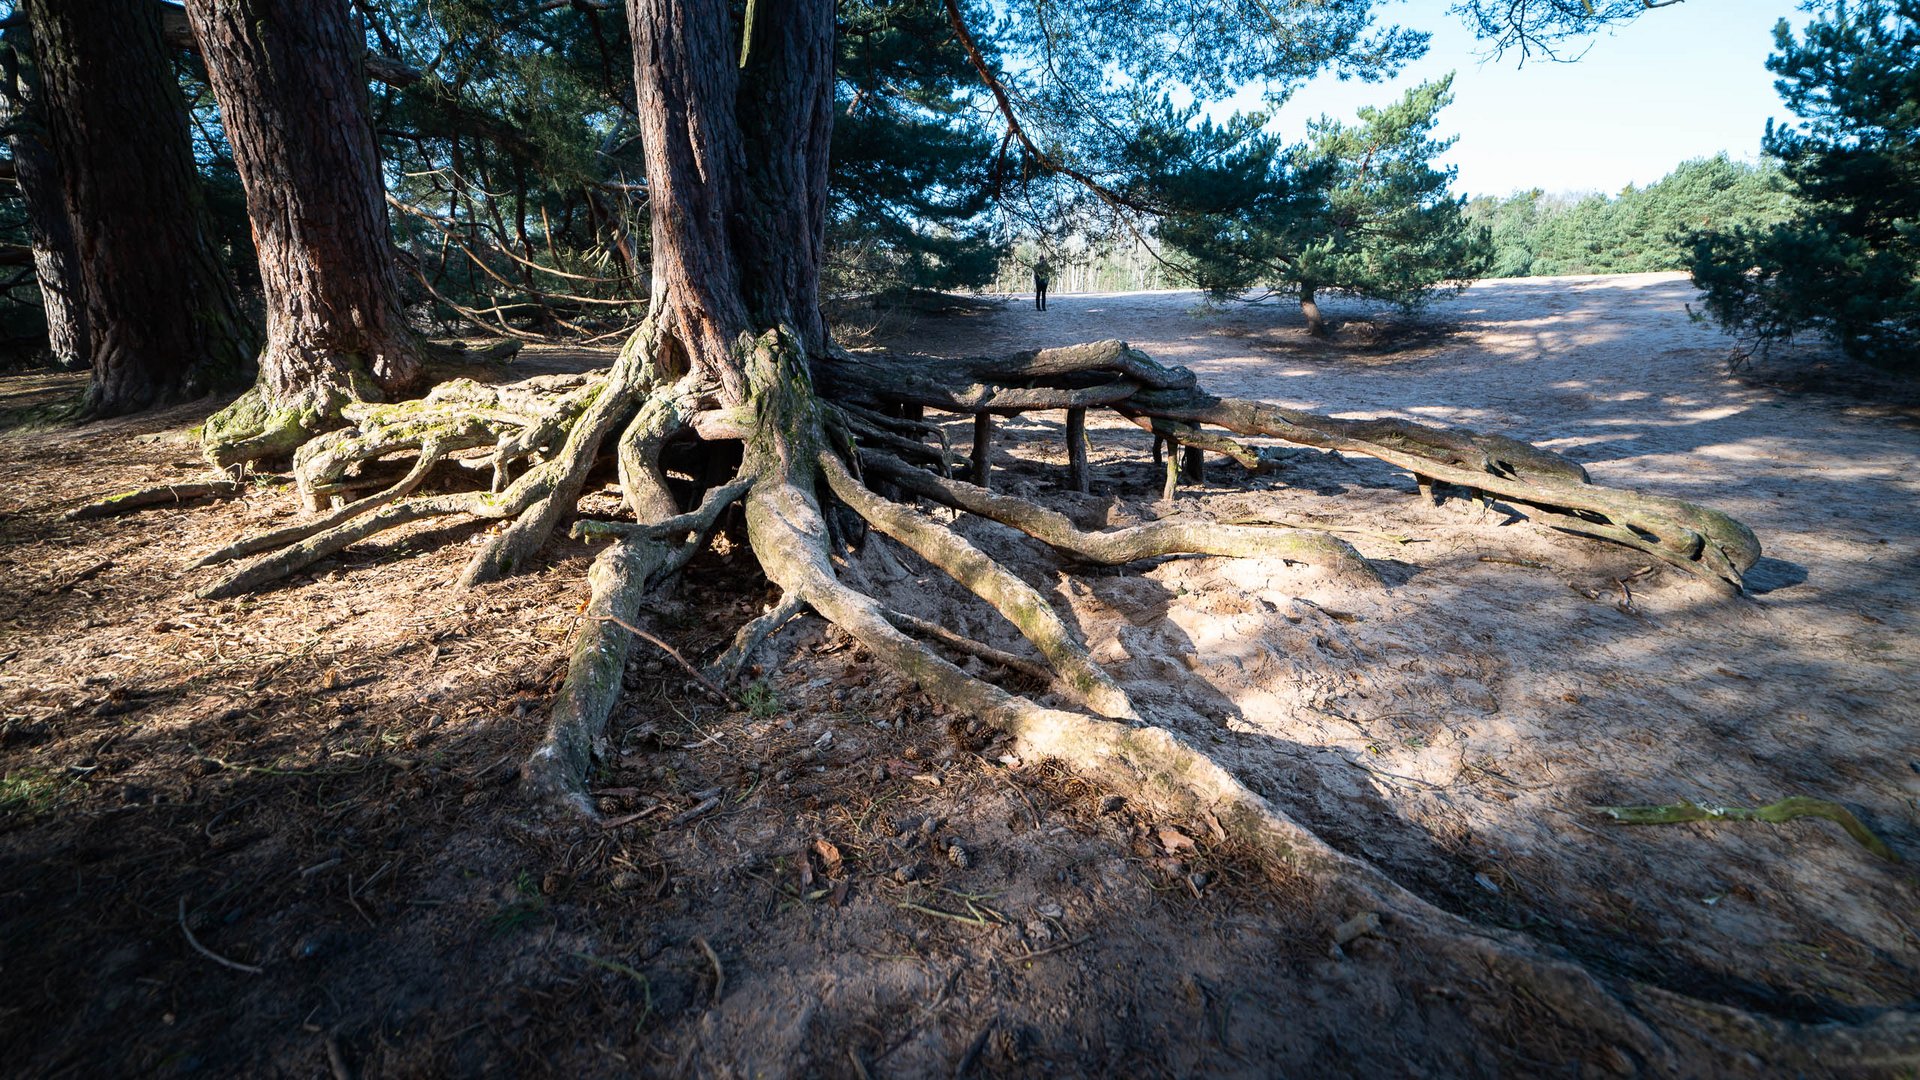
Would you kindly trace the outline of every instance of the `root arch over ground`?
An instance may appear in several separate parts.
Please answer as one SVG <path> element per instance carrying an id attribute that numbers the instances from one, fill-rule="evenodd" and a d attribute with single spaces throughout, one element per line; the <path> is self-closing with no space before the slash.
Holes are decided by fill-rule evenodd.
<path id="1" fill-rule="evenodd" d="M 1067 410 L 1068 486 L 1086 489 L 1085 409 L 1105 407 L 1167 442 L 1168 486 L 1210 452 L 1257 471 L 1274 464 L 1270 452 L 1239 440 L 1253 437 L 1373 456 L 1415 474 L 1425 498 L 1441 484 L 1505 502 L 1555 528 L 1633 547 L 1699 576 L 1707 587 L 1734 593 L 1761 553 L 1753 532 L 1726 515 L 1681 500 L 1598 487 L 1574 461 L 1508 438 L 1396 421 L 1348 421 L 1208 394 L 1186 369 L 1166 367 L 1117 340 L 968 361 L 834 351 L 811 358 L 785 329 L 743 338 L 734 346 L 745 386 L 730 387 L 676 367 L 671 341 L 646 326 L 607 372 L 495 386 L 449 382 L 418 401 L 348 407 L 350 426 L 310 441 L 295 456 L 294 477 L 312 515 L 306 522 L 231 544 L 200 564 L 235 564 L 201 591 L 212 598 L 259 588 L 377 533 L 434 517 L 500 521 L 460 577 L 468 585 L 525 569 L 578 501 L 596 467 L 610 460 L 632 520 L 576 519 L 574 536 L 608 541 L 589 569 L 589 595 L 544 740 L 522 771 L 535 798 L 592 816 L 584 787 L 616 701 L 635 630 L 646 628 L 648 600 L 663 593 L 737 505 L 759 565 L 784 598 L 745 627 L 704 676 L 722 686 L 736 677 L 759 642 L 802 609 L 817 612 L 940 702 L 1008 730 L 1026 756 L 1057 758 L 1163 805 L 1204 818 L 1352 912 L 1373 913 L 1396 940 L 1470 968 L 1613 1042 L 1627 1067 L 1681 1075 L 1704 1055 L 1754 1053 L 1773 1066 L 1830 1067 L 1837 1062 L 1894 1067 L 1920 1060 L 1920 1023 L 1902 1012 L 1868 1027 L 1800 1025 L 1677 995 L 1630 980 L 1606 979 L 1522 935 L 1481 927 L 1439 910 L 1368 864 L 1340 853 L 1141 711 L 1037 590 L 920 507 L 923 501 L 991 519 L 1024 532 L 1082 563 L 1113 565 L 1184 553 L 1306 562 L 1378 586 L 1373 568 L 1331 532 L 1244 524 L 1198 526 L 1176 521 L 1092 532 L 1029 500 L 993 491 L 986 453 L 996 418 L 1037 410 Z M 883 532 L 989 604 L 1027 639 L 1032 652 L 1019 657 L 894 611 L 844 578 L 837 564 L 855 530 Z M 961 670 L 945 652 L 974 656 L 1049 684 L 1060 708 Z M 924 417 L 928 409 L 975 417 L 975 453 L 962 457 Z"/>

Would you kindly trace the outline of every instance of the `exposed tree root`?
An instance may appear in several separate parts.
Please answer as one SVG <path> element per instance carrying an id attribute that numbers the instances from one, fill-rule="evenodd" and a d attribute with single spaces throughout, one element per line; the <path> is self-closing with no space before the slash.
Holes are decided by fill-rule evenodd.
<path id="1" fill-rule="evenodd" d="M 1097 533 L 1082 532 L 1064 515 L 1022 499 L 996 494 L 968 483 L 938 477 L 881 454 L 867 452 L 860 457 L 868 473 L 892 481 L 906 491 L 1011 526 L 1081 560 L 1108 566 L 1177 554 L 1193 554 L 1234 557 L 1267 557 L 1326 567 L 1379 585 L 1378 575 L 1351 546 L 1328 533 L 1315 530 L 1164 521 Z"/>
<path id="2" fill-rule="evenodd" d="M 436 360 L 470 363 L 505 360 L 520 351 L 520 341 L 502 341 L 482 349 L 436 346 L 401 332 L 387 341 L 388 349 L 374 355 L 354 355 L 327 348 L 309 350 L 283 341 L 268 348 L 291 350 L 282 362 L 262 356 L 263 379 L 207 420 L 202 430 L 202 450 L 217 470 L 259 462 L 281 461 L 320 434 L 355 420 L 349 412 L 387 399 L 386 390 L 406 389 L 422 381 L 426 362 Z M 272 372 L 300 373 L 307 377 L 296 389 L 271 386 Z"/>
<path id="3" fill-rule="evenodd" d="M 589 568 L 590 595 L 544 741 L 522 770 L 537 797 L 591 816 L 584 785 L 618 695 L 632 635 L 621 625 L 645 626 L 644 608 L 706 543 L 729 505 L 742 506 L 749 542 L 782 602 L 745 626 L 706 671 L 723 685 L 741 674 L 760 642 L 806 608 L 839 627 L 937 701 L 1005 728 L 1027 758 L 1053 757 L 1173 811 L 1216 819 L 1230 836 L 1315 884 L 1339 917 L 1375 912 L 1390 943 L 1527 996 L 1571 1025 L 1604 1035 L 1634 1067 L 1673 1076 L 1717 1055 L 1748 1053 L 1783 1068 L 1911 1067 L 1920 1061 L 1920 1023 L 1899 1013 L 1866 1027 L 1794 1025 L 1596 974 L 1522 935 L 1481 927 L 1439 910 L 1365 863 L 1336 851 L 1172 732 L 1150 725 L 1036 590 L 914 504 L 923 499 L 1011 526 L 1080 561 L 1113 565 L 1183 553 L 1290 560 L 1379 581 L 1355 549 L 1325 531 L 1170 521 L 1100 532 L 1082 531 L 1060 513 L 987 489 L 991 415 L 1044 407 L 1070 410 L 1069 483 L 1085 488 L 1084 408 L 1107 406 L 1179 448 L 1189 460 L 1219 452 L 1254 470 L 1269 466 L 1266 455 L 1212 429 L 1374 456 L 1413 473 L 1425 489 L 1437 480 L 1504 499 L 1556 527 L 1624 543 L 1735 589 L 1760 552 L 1751 532 L 1727 516 L 1682 501 L 1593 486 L 1577 463 L 1509 439 L 1393 421 L 1351 422 L 1204 394 L 1185 369 L 1163 367 L 1118 341 L 959 362 L 835 355 L 807 360 L 781 331 L 738 343 L 747 387 L 706 383 L 673 367 L 672 350 L 649 325 L 604 377 L 492 387 L 453 382 L 418 402 L 349 407 L 351 427 L 316 440 L 300 451 L 295 470 L 311 507 L 344 503 L 306 523 L 232 545 L 216 556 L 263 555 L 207 588 L 205 595 L 229 595 L 278 578 L 386 529 L 441 515 L 510 521 L 462 575 L 467 585 L 526 567 L 557 523 L 573 513 L 590 468 L 611 448 L 632 521 L 579 521 L 574 535 L 612 541 Z M 896 611 L 841 578 L 829 539 L 828 511 L 858 516 L 994 606 L 1037 650 L 1021 657 Z M 940 655 L 934 644 L 1043 681 L 1086 711 L 1051 708 L 971 675 Z M 424 496 L 414 493 L 440 466 L 489 447 L 486 489 Z M 975 415 L 981 436 L 975 462 L 959 457 L 919 415 L 927 407 Z M 707 488 L 696 509 L 683 513 L 670 472 Z M 737 471 L 718 443 L 740 442 Z M 382 459 L 412 453 L 398 476 Z"/>
<path id="4" fill-rule="evenodd" d="M 782 627 L 806 609 L 805 602 L 789 593 L 771 610 L 742 626 L 727 650 L 705 669 L 707 676 L 724 686 L 739 679 L 755 650 Z"/>
<path id="5" fill-rule="evenodd" d="M 1119 686 L 1092 661 L 1085 648 L 1076 640 L 1050 604 L 1037 591 L 952 531 L 909 507 L 880 498 L 855 479 L 832 452 L 821 453 L 819 465 L 832 491 L 877 529 L 911 549 L 988 602 L 1024 635 L 1061 674 L 1064 686 L 1077 701 L 1104 717 L 1139 721 L 1140 716 Z"/>
<path id="6" fill-rule="evenodd" d="M 983 643 L 923 619 L 889 608 L 884 613 L 888 620 L 901 630 L 927 638 L 931 638 L 954 650 L 1027 675 L 1049 685 L 1057 681 L 1054 673 L 1042 664 Z"/>
<path id="7" fill-rule="evenodd" d="M 551 711 L 547 738 L 523 767 L 524 780 L 539 797 L 571 805 L 590 817 L 595 813 L 584 792 L 593 754 L 619 695 L 632 635 L 626 625 L 640 622 L 643 601 L 666 585 L 706 543 L 722 511 L 743 495 L 750 485 L 738 482 L 712 490 L 696 511 L 628 532 L 597 557 L 589 570 L 590 597 L 573 644 L 567 675 Z"/>
<path id="8" fill-rule="evenodd" d="M 67 511 L 62 520 L 71 521 L 105 518 L 163 505 L 178 505 L 199 500 L 234 498 L 243 491 L 243 484 L 231 479 L 220 479 L 161 485 L 116 494 Z"/>
<path id="9" fill-rule="evenodd" d="M 1204 393 L 1186 368 L 1165 368 L 1118 340 L 1001 357 L 946 360 L 844 356 L 818 367 L 823 387 L 834 401 L 851 401 L 879 409 L 911 405 L 985 413 L 1018 409 L 994 391 L 994 386 L 1013 384 L 1025 389 L 1042 380 L 1061 386 L 1129 384 L 1134 391 L 1105 403 L 1173 443 L 1224 453 L 1253 468 L 1265 465 L 1257 452 L 1199 428 L 1206 425 L 1242 435 L 1276 438 L 1303 445 L 1368 455 L 1405 469 L 1428 484 L 1436 480 L 1497 497 L 1527 509 L 1551 526 L 1632 546 L 1696 574 L 1739 590 L 1742 574 L 1759 559 L 1759 545 L 1750 530 L 1726 515 L 1676 499 L 1610 489 L 1591 484 L 1584 469 L 1567 458 L 1503 436 L 1436 428 L 1400 420 L 1350 421 Z"/>

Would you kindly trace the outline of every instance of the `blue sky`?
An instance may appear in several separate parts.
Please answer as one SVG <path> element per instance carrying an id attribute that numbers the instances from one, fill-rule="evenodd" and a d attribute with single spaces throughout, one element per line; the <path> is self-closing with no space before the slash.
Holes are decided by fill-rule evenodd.
<path id="1" fill-rule="evenodd" d="M 1431 51 L 1396 80 L 1381 85 L 1322 78 L 1302 89 L 1276 116 L 1276 129 L 1296 138 L 1308 119 L 1325 113 L 1348 119 L 1362 105 L 1384 103 L 1419 81 L 1456 70 L 1454 103 L 1441 113 L 1438 131 L 1460 136 L 1445 160 L 1459 169 L 1455 189 L 1465 194 L 1504 194 L 1516 190 L 1616 192 L 1629 183 L 1645 186 L 1685 160 L 1725 151 L 1735 158 L 1755 159 L 1767 117 L 1788 119 L 1763 64 L 1772 47 L 1771 27 L 1784 16 L 1796 29 L 1811 20 L 1793 0 L 1693 0 L 1648 12 L 1620 29 L 1595 36 L 1578 63 L 1491 61 L 1457 18 L 1446 14 L 1447 0 L 1411 0 L 1383 8 L 1382 18 L 1434 33 Z"/>

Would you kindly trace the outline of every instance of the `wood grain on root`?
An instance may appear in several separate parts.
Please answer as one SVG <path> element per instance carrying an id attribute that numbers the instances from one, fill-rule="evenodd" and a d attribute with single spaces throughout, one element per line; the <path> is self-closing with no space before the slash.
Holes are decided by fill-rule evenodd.
<path id="1" fill-rule="evenodd" d="M 157 506 L 176 505 L 202 500 L 238 497 L 244 486 L 233 479 L 222 479 L 165 484 L 116 494 L 67 511 L 61 518 L 67 521 L 89 520 L 111 517 Z"/>
<path id="2" fill-rule="evenodd" d="M 1018 529 L 1075 558 L 1102 565 L 1117 565 L 1175 554 L 1192 554 L 1248 558 L 1267 557 L 1325 567 L 1378 586 L 1379 575 L 1349 544 L 1328 533 L 1312 530 L 1194 522 L 1162 521 L 1103 532 L 1084 532 L 1063 514 L 1016 497 L 997 494 L 965 482 L 938 477 L 883 454 L 869 452 L 861 456 L 867 472 L 891 480 L 907 491 Z"/>

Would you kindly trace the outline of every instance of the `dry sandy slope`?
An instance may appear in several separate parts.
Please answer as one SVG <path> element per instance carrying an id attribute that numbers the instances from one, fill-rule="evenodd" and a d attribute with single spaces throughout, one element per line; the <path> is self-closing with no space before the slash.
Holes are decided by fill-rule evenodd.
<path id="1" fill-rule="evenodd" d="M 1920 644 L 1913 634 L 1920 590 L 1920 430 L 1900 415 L 1817 394 L 1793 397 L 1726 377 L 1723 338 L 1686 317 L 1693 290 L 1679 274 L 1486 282 L 1432 311 L 1459 331 L 1397 354 L 1317 350 L 1287 312 L 1263 308 L 1205 312 L 1194 293 L 1054 297 L 1046 314 L 1026 306 L 915 330 L 920 350 L 985 353 L 1113 336 L 1196 371 L 1210 390 L 1357 417 L 1387 415 L 1508 432 L 1585 462 L 1597 483 L 1655 491 L 1718 506 L 1753 526 L 1766 549 L 1750 599 L 1723 603 L 1709 587 L 1661 565 L 1639 579 L 1636 553 L 1544 529 L 1463 499 L 1423 507 L 1409 478 L 1374 462 L 1309 454 L 1247 495 L 1236 467 L 1214 464 L 1206 493 L 1140 512 L 1214 515 L 1250 510 L 1290 522 L 1344 525 L 1363 554 L 1389 563 L 1386 593 L 1355 592 L 1309 573 L 1255 562 L 1188 560 L 1072 586 L 1044 571 L 1034 577 L 1074 607 L 1093 647 L 1157 712 L 1352 853 L 1369 856 L 1446 905 L 1556 939 L 1603 966 L 1617 963 L 1686 989 L 1787 1010 L 1912 1003 L 1920 978 L 1920 898 L 1912 871 L 1874 860 L 1828 823 L 1632 828 L 1607 827 L 1588 805 L 1678 801 L 1754 806 L 1798 794 L 1844 801 L 1909 858 L 1920 852 Z M 1152 488 L 1136 440 L 1103 471 L 1106 488 L 1140 501 Z M 990 547 L 1045 563 L 1037 546 L 979 527 Z"/>

